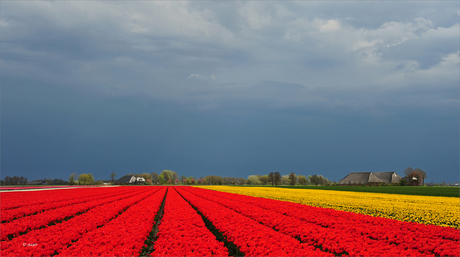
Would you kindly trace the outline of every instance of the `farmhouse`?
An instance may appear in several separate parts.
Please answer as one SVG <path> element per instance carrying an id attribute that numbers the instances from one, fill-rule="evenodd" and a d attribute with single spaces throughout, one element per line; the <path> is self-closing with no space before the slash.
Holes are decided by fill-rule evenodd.
<path id="1" fill-rule="evenodd" d="M 122 177 L 116 181 L 115 180 L 115 184 L 133 184 L 137 181 L 135 176 L 130 175 L 126 175 Z"/>
<path id="2" fill-rule="evenodd" d="M 136 177 L 132 175 L 126 175 L 115 181 L 115 184 L 140 184 L 145 182 L 145 179 L 142 177 Z"/>
<path id="3" fill-rule="evenodd" d="M 394 184 L 399 183 L 402 178 L 393 171 L 389 172 L 354 172 L 349 174 L 339 182 L 340 185 L 357 184 L 365 185 L 368 184 L 378 184 L 382 183 L 389 184 Z"/>

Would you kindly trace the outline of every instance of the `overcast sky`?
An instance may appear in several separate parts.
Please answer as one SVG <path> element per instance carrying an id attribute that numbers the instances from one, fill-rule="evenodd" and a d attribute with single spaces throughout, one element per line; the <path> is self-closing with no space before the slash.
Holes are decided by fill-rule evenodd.
<path id="1" fill-rule="evenodd" d="M 196 176 L 216 175 L 242 177 L 275 171 L 307 175 L 320 174 L 337 182 L 350 172 L 365 171 L 395 171 L 402 176 L 406 166 L 426 170 L 428 182 L 459 181 L 459 119 L 460 115 L 459 34 L 459 1 L 185 1 L 1 1 L 0 60 L 1 70 L 1 177 L 19 175 L 29 179 L 56 178 L 68 179 L 71 173 L 92 173 L 96 179 L 109 179 L 113 170 L 120 177 L 128 173 L 159 172 L 165 169 L 175 170 L 179 175 Z"/>

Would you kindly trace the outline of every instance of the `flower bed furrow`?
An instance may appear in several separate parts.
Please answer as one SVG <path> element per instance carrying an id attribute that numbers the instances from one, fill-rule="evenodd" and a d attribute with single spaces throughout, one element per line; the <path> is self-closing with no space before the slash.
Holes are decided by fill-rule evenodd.
<path id="1" fill-rule="evenodd" d="M 459 230 L 452 228 L 442 227 L 431 225 L 426 225 L 415 223 L 411 223 L 353 213 L 302 205 L 294 203 L 214 191 L 211 194 L 208 190 L 202 189 L 197 189 L 192 192 L 197 192 L 209 199 L 211 195 L 220 197 L 222 203 L 239 203 L 234 208 L 242 209 L 244 205 L 253 212 L 250 214 L 245 210 L 248 215 L 260 215 L 277 216 L 273 213 L 269 214 L 270 211 L 277 212 L 279 217 L 284 218 L 277 222 L 283 222 L 289 218 L 293 218 L 302 221 L 302 223 L 312 225 L 317 225 L 316 231 L 323 233 L 327 236 L 318 237 L 313 233 L 307 235 L 298 237 L 304 241 L 317 241 L 323 244 L 323 248 L 335 248 L 333 233 L 335 233 L 330 231 L 338 231 L 342 239 L 348 236 L 348 245 L 360 238 L 364 238 L 365 242 L 379 242 L 376 246 L 381 245 L 381 249 L 386 249 L 386 245 L 391 247 L 391 249 L 400 249 L 402 255 L 407 255 L 402 250 L 407 249 L 413 252 L 415 251 L 423 255 L 430 255 L 434 254 L 440 256 L 458 255 L 458 246 Z M 258 212 L 253 211 L 255 206 L 259 206 L 263 208 Z M 346 252 L 358 254 L 353 248 L 353 246 Z M 385 251 L 381 253 L 374 253 L 374 255 L 386 255 L 390 252 Z M 272 222 L 269 218 L 264 222 Z M 366 253 L 370 252 L 366 249 L 362 250 Z M 397 255 L 397 252 L 390 254 Z M 346 249 L 342 247 L 338 249 Z"/>
<path id="2" fill-rule="evenodd" d="M 216 203 L 207 200 L 197 196 L 187 191 L 180 187 L 176 189 L 187 201 L 198 209 L 205 217 L 211 221 L 216 228 L 223 233 L 227 240 L 233 242 L 245 255 L 256 256 L 333 256 L 333 254 L 328 253 L 318 250 L 314 246 L 306 244 L 302 244 L 297 240 L 291 237 L 273 230 L 247 217 Z"/>
<path id="3" fill-rule="evenodd" d="M 116 196 L 100 199 L 94 199 L 91 201 L 64 207 L 42 212 L 38 214 L 14 220 L 12 222 L 0 224 L 1 228 L 1 240 L 4 241 L 10 238 L 15 237 L 28 231 L 47 226 L 51 223 L 55 223 L 72 217 L 80 213 L 86 212 L 90 209 L 112 202 L 131 197 L 131 196 L 140 193 L 130 188 L 121 190 L 121 194 L 116 194 Z"/>
<path id="4" fill-rule="evenodd" d="M 215 236 L 207 229 L 200 215 L 172 188 L 168 192 L 166 199 L 164 210 L 164 214 L 158 229 L 157 239 L 154 244 L 154 250 L 150 256 L 228 256 L 228 251 L 222 242 L 217 241 Z"/>
<path id="5" fill-rule="evenodd" d="M 98 229 L 90 231 L 69 247 L 61 250 L 57 256 L 137 256 L 144 245 L 144 241 L 146 240 L 154 224 L 154 218 L 159 210 L 166 193 L 166 187 L 162 187 L 161 189 L 133 206 L 117 217 Z"/>
<path id="6" fill-rule="evenodd" d="M 53 198 L 56 199 L 52 202 L 41 203 L 37 204 L 33 204 L 16 208 L 5 210 L 1 212 L 1 222 L 4 223 L 30 215 L 33 215 L 45 211 L 59 208 L 75 204 L 91 201 L 98 198 L 118 195 L 123 194 L 123 190 L 113 188 L 110 192 L 109 190 L 105 191 L 85 190 L 74 189 L 72 193 L 71 197 L 64 198 L 59 194 L 54 193 Z"/>
<path id="7" fill-rule="evenodd" d="M 1 256 L 47 256 L 56 254 L 65 247 L 81 238 L 84 234 L 102 226 L 123 212 L 128 208 L 159 190 L 161 188 L 150 188 L 145 192 L 137 194 L 131 197 L 96 207 L 83 214 L 44 229 L 32 231 L 24 235 L 14 238 L 10 241 L 4 241 L 1 245 Z M 146 188 L 136 189 L 143 192 Z"/>

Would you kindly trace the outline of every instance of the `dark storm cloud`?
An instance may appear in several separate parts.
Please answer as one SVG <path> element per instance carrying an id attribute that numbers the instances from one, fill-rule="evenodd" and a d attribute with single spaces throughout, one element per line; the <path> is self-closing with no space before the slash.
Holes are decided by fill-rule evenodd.
<path id="1" fill-rule="evenodd" d="M 132 2 L 1 2 L 2 128 L 2 176 L 24 175 L 31 179 L 47 177 L 67 178 L 71 172 L 92 172 L 97 179 L 107 179 L 113 169 L 119 175 L 131 172 L 157 172 L 170 168 L 181 174 L 197 176 L 214 174 L 245 177 L 251 174 L 263 174 L 277 170 L 284 174 L 292 171 L 305 175 L 322 174 L 331 179 L 341 179 L 347 172 L 396 170 L 400 174 L 407 165 L 424 169 L 434 181 L 458 180 L 459 126 L 458 2 L 256 2 L 172 2 L 158 1 Z"/>

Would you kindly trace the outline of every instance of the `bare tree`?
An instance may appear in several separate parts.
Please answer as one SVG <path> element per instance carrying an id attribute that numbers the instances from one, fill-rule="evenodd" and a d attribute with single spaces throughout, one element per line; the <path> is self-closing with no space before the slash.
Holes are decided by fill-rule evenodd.
<path id="1" fill-rule="evenodd" d="M 275 177 L 274 172 L 270 172 L 268 175 L 269 180 L 272 184 L 273 187 L 274 184 L 274 179 Z"/>
<path id="2" fill-rule="evenodd" d="M 427 176 L 426 172 L 418 168 L 416 168 L 412 171 L 417 172 L 421 174 L 424 181 L 427 177 Z"/>
<path id="3" fill-rule="evenodd" d="M 274 173 L 274 177 L 275 185 L 277 186 L 280 181 L 281 183 L 281 176 L 279 172 L 278 171 Z"/>
<path id="4" fill-rule="evenodd" d="M 414 171 L 411 167 L 407 167 L 404 171 L 405 176 L 407 177 Z"/>
<path id="5" fill-rule="evenodd" d="M 113 171 L 110 176 L 111 176 L 112 184 L 114 184 L 114 178 L 116 177 L 116 173 Z"/>
<path id="6" fill-rule="evenodd" d="M 297 182 L 297 177 L 295 173 L 293 172 L 292 171 L 289 175 L 290 185 L 294 186 Z"/>

